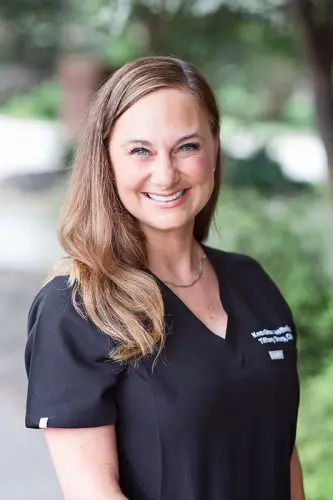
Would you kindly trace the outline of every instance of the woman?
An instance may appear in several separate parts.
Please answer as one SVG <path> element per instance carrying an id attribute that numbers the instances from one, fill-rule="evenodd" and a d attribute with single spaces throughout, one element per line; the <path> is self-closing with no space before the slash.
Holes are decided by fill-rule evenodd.
<path id="1" fill-rule="evenodd" d="M 299 393 L 296 363 L 295 330 L 289 308 L 271 280 L 254 260 L 244 256 L 214 250 L 204 245 L 217 202 L 220 185 L 219 111 L 209 85 L 193 66 L 172 57 L 149 57 L 125 65 L 107 81 L 93 102 L 77 153 L 68 196 L 60 223 L 60 241 L 69 259 L 68 270 L 52 279 L 37 295 L 30 310 L 26 363 L 29 381 L 26 426 L 43 429 L 66 500 L 282 500 L 303 498 L 299 462 L 294 447 Z"/>

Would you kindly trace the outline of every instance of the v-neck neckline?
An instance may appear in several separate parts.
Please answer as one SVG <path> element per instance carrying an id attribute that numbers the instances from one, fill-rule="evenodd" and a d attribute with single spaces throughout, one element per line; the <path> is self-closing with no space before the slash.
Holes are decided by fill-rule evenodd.
<path id="1" fill-rule="evenodd" d="M 217 280 L 219 293 L 219 298 L 222 306 L 227 316 L 227 322 L 225 334 L 225 338 L 210 329 L 192 310 L 174 291 L 159 278 L 155 274 L 151 273 L 160 285 L 161 289 L 165 291 L 192 317 L 194 321 L 200 325 L 205 331 L 219 343 L 226 346 L 236 339 L 234 337 L 236 333 L 234 328 L 232 328 L 234 321 L 230 298 L 228 291 L 228 286 L 225 274 L 221 268 L 222 267 L 213 254 L 215 250 L 202 244 L 201 246 L 205 252 L 215 274 Z"/>

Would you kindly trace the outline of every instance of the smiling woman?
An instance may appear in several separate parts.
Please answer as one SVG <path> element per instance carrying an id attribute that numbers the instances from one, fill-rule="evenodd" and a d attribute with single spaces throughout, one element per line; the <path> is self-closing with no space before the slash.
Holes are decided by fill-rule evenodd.
<path id="1" fill-rule="evenodd" d="M 59 237 L 67 257 L 67 269 L 57 272 L 36 296 L 29 314 L 29 334 L 26 351 L 28 382 L 26 426 L 43 429 L 67 500 L 290 500 L 290 463 L 292 459 L 292 500 L 301 499 L 300 466 L 294 449 L 299 392 L 296 364 L 296 334 L 291 312 L 277 288 L 257 262 L 248 257 L 216 250 L 205 245 L 220 190 L 220 116 L 213 92 L 202 75 L 192 65 L 173 57 L 148 57 L 125 65 L 107 81 L 94 99 L 76 155 L 68 196 L 60 219 Z M 259 339 L 252 332 L 266 332 Z M 287 341 L 280 335 L 288 329 Z"/>

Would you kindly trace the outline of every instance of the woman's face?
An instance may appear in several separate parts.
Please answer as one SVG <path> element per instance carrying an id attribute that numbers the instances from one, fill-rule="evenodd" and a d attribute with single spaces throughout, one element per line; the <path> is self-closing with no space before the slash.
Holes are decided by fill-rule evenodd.
<path id="1" fill-rule="evenodd" d="M 207 203 L 212 193 L 219 138 L 214 138 L 211 132 L 207 115 L 201 108 L 194 96 L 185 91 L 174 89 L 162 89 L 146 95 L 128 109 L 117 121 L 110 137 L 110 156 L 120 199 L 126 208 L 141 224 L 143 231 L 147 227 L 162 231 L 174 230 L 194 223 L 194 218 Z"/>

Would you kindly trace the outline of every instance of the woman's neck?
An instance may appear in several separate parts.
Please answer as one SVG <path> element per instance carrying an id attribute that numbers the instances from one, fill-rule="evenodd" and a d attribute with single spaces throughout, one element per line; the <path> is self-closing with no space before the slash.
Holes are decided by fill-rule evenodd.
<path id="1" fill-rule="evenodd" d="M 146 234 L 148 263 L 149 267 L 154 274 L 162 280 L 171 281 L 182 283 L 190 282 L 194 278 L 198 271 L 203 253 L 202 248 L 194 238 L 192 227 L 191 231 L 163 232 L 157 231 Z"/>

